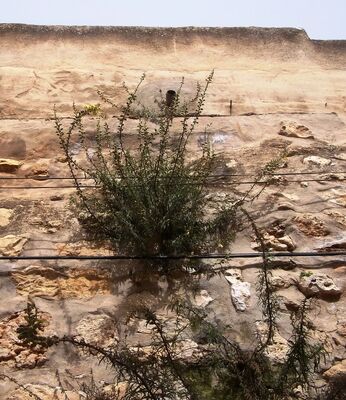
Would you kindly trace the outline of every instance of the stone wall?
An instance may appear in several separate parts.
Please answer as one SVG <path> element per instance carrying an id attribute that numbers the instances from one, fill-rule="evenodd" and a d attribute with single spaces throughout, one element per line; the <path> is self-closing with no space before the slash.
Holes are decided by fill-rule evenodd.
<path id="1" fill-rule="evenodd" d="M 346 250 L 346 200 L 345 180 L 346 176 L 346 41 L 311 41 L 302 29 L 227 28 L 188 28 L 54 27 L 1 24 L 0 29 L 0 170 L 2 178 L 25 178 L 33 175 L 36 179 L 0 180 L 0 252 L 2 256 L 29 255 L 88 255 L 109 254 L 109 249 L 96 247 L 85 241 L 67 203 L 73 190 L 49 188 L 63 184 L 47 178 L 68 175 L 55 133 L 52 119 L 54 104 L 67 123 L 73 101 L 80 105 L 98 103 L 97 90 L 101 90 L 120 104 L 127 96 L 121 85 L 124 80 L 130 88 L 137 84 L 142 73 L 146 76 L 138 97 L 149 107 L 153 106 L 158 90 L 176 89 L 185 76 L 184 96 L 194 94 L 196 82 L 204 79 L 212 69 L 215 73 L 200 125 L 194 134 L 190 151 L 197 152 L 205 126 L 209 124 L 215 151 L 223 155 L 217 172 L 253 173 L 287 147 L 288 156 L 280 172 L 316 172 L 316 175 L 284 175 L 259 198 L 253 209 L 257 222 L 266 232 L 266 240 L 274 250 L 301 251 Z M 74 376 L 85 374 L 93 364 L 100 377 L 104 377 L 95 360 L 84 361 L 78 353 L 62 346 L 43 354 L 28 352 L 18 344 L 14 332 L 23 319 L 23 313 L 28 297 L 34 300 L 46 323 L 47 332 L 61 334 L 80 334 L 104 343 L 115 338 L 124 314 L 137 304 L 148 303 L 161 310 L 165 301 L 147 287 L 136 293 L 121 277 L 125 262 L 64 261 L 0 260 L 0 363 L 2 368 L 23 383 L 35 384 L 34 390 L 46 395 L 56 386 L 55 369 L 64 375 L 67 369 Z M 323 368 L 327 370 L 335 365 L 327 377 L 345 361 L 346 327 L 345 309 L 346 261 L 345 256 L 286 258 L 274 274 L 280 302 L 280 339 L 272 357 L 277 356 L 289 337 L 289 311 L 313 291 L 319 296 L 312 314 L 316 337 L 325 341 L 330 353 Z M 260 319 L 255 289 L 259 259 L 237 259 L 229 262 L 229 271 L 225 276 L 202 282 L 200 303 L 234 326 L 234 334 L 241 343 L 252 338 L 254 322 Z M 236 252 L 252 252 L 254 239 L 252 231 L 243 231 L 231 249 Z M 9 400 L 25 398 L 8 382 L 0 382 L 0 397 Z M 248 186 L 243 184 L 232 186 L 227 184 L 214 187 L 221 200 L 231 187 L 244 192 Z M 127 127 L 129 138 L 134 133 L 137 121 L 130 121 Z M 109 115 L 111 127 L 117 122 Z M 87 123 L 92 132 L 93 119 Z"/>

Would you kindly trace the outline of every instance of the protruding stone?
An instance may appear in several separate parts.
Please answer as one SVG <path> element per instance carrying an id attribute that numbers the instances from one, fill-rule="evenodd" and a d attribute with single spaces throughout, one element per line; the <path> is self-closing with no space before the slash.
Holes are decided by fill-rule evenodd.
<path id="1" fill-rule="evenodd" d="M 245 311 L 247 308 L 248 299 L 249 301 L 251 294 L 250 288 L 251 290 L 251 284 L 247 282 L 243 282 L 242 279 L 241 271 L 236 269 L 227 269 L 224 273 L 226 279 L 231 285 L 231 294 L 232 302 L 234 306 L 237 311 Z"/>
<path id="2" fill-rule="evenodd" d="M 108 385 L 103 388 L 103 392 L 111 399 L 113 398 L 118 400 L 122 400 L 124 398 L 129 385 L 128 382 L 121 382 L 112 385 Z"/>
<path id="3" fill-rule="evenodd" d="M 68 390 L 63 390 L 60 388 L 37 384 L 26 384 L 24 388 L 18 388 L 11 393 L 5 400 L 31 400 L 34 398 L 42 400 L 63 400 L 67 399 L 72 400 L 80 400 L 86 398 L 86 394 L 82 395 L 83 392 L 79 392 Z"/>
<path id="4" fill-rule="evenodd" d="M 236 160 L 232 159 L 233 160 L 228 161 L 225 165 L 227 169 L 234 169 L 238 166 L 238 162 Z"/>
<path id="5" fill-rule="evenodd" d="M 286 360 L 287 354 L 289 350 L 289 346 L 287 340 L 279 334 L 277 330 L 275 330 L 272 340 L 270 344 L 266 346 L 265 351 L 266 355 L 273 364 L 282 364 Z M 267 339 L 268 331 L 268 327 L 266 323 L 262 321 L 256 321 L 256 327 L 258 336 L 261 343 L 265 343 Z"/>
<path id="6" fill-rule="evenodd" d="M 342 381 L 346 381 L 346 358 L 339 363 L 334 365 L 326 371 L 324 372 L 323 376 L 328 380 L 333 382 Z"/>
<path id="7" fill-rule="evenodd" d="M 19 294 L 24 295 L 49 297 L 68 298 L 89 298 L 96 294 L 108 294 L 110 290 L 109 274 L 103 270 L 99 270 L 91 268 L 69 268 L 66 273 L 59 270 L 47 267 L 33 265 L 25 268 L 26 269 L 12 272 L 11 276 L 16 284 L 16 289 Z"/>
<path id="8" fill-rule="evenodd" d="M 18 256 L 21 252 L 25 244 L 27 243 L 28 239 L 27 237 L 19 235 L 18 236 L 14 235 L 7 235 L 3 237 L 0 237 L 0 253 L 4 256 Z"/>
<path id="9" fill-rule="evenodd" d="M 282 202 L 278 204 L 277 209 L 277 210 L 281 211 L 285 211 L 290 210 L 295 211 L 295 206 L 289 202 Z"/>
<path id="10" fill-rule="evenodd" d="M 196 306 L 199 307 L 205 307 L 209 304 L 214 300 L 209 294 L 206 290 L 201 290 L 194 298 Z"/>
<path id="11" fill-rule="evenodd" d="M 45 180 L 49 179 L 49 167 L 46 162 L 37 162 L 37 163 L 30 165 L 26 167 L 24 172 L 26 176 L 36 180 Z"/>
<path id="12" fill-rule="evenodd" d="M 324 158 L 317 156 L 312 156 L 314 155 L 303 158 L 303 163 L 306 164 L 311 164 L 315 165 L 319 167 L 324 167 L 330 165 L 332 162 L 332 160 Z"/>
<path id="13" fill-rule="evenodd" d="M 334 158 L 339 160 L 346 161 L 346 153 L 341 153 L 337 155 L 334 155 Z"/>
<path id="14" fill-rule="evenodd" d="M 341 233 L 343 234 L 338 235 L 332 239 L 323 241 L 322 243 L 317 246 L 316 245 L 316 249 L 321 250 L 337 250 L 346 249 L 346 233 Z"/>
<path id="15" fill-rule="evenodd" d="M 23 164 L 24 163 L 17 160 L 11 159 L 0 159 L 0 172 L 9 173 L 15 173 Z"/>
<path id="16" fill-rule="evenodd" d="M 299 280 L 297 283 L 299 289 L 305 296 L 310 297 L 317 297 L 325 300 L 332 301 L 337 301 L 340 297 L 343 291 L 338 287 L 337 287 L 332 278 L 325 274 L 316 272 L 317 273 L 302 272 Z"/>
<path id="17" fill-rule="evenodd" d="M 280 276 L 273 276 L 271 279 L 271 283 L 274 288 L 277 289 L 282 289 L 290 287 L 293 283 L 291 278 L 289 275 L 288 278 L 287 278 Z"/>
<path id="18" fill-rule="evenodd" d="M 288 137 L 292 137 L 304 139 L 314 139 L 314 137 L 311 132 L 310 129 L 303 125 L 299 125 L 294 122 L 284 121 L 280 123 L 280 129 L 278 133 L 280 135 Z"/>
<path id="19" fill-rule="evenodd" d="M 19 326 L 26 323 L 26 315 L 25 311 L 19 311 L 5 318 L 0 321 L 0 363 L 5 363 L 10 366 L 14 366 L 17 368 L 32 368 L 41 365 L 47 361 L 44 348 L 38 345 L 29 347 L 22 344 L 18 337 L 17 330 Z M 51 318 L 50 314 L 39 311 L 38 316 L 42 323 L 42 329 L 44 330 L 39 332 L 40 335 L 48 335 L 53 334 L 49 328 Z"/>
<path id="20" fill-rule="evenodd" d="M 5 208 L 0 208 L 0 227 L 4 227 L 8 225 L 13 214 L 13 210 Z"/>
<path id="21" fill-rule="evenodd" d="M 345 337 L 346 337 L 346 320 L 342 321 L 341 321 L 337 323 L 337 332 L 340 336 Z"/>
<path id="22" fill-rule="evenodd" d="M 293 251 L 296 247 L 296 246 L 291 237 L 287 235 L 285 235 L 277 237 L 266 232 L 266 233 L 263 234 L 264 245 L 265 244 L 267 250 L 286 251 L 284 250 Z M 251 245 L 252 248 L 256 250 L 260 250 L 261 248 L 260 244 L 254 241 Z"/>
<path id="23" fill-rule="evenodd" d="M 118 340 L 118 332 L 115 323 L 113 319 L 107 315 L 103 314 L 97 315 L 87 315 L 80 320 L 76 328 L 77 334 L 82 338 L 88 343 L 97 345 L 103 347 L 109 347 L 113 346 Z"/>
<path id="24" fill-rule="evenodd" d="M 313 215 L 309 214 L 305 214 L 303 215 L 299 215 L 293 218 L 293 222 L 298 228 L 302 232 L 307 236 L 313 237 L 317 237 L 324 236 L 328 235 L 330 232 L 325 225 L 320 219 Z"/>
<path id="25" fill-rule="evenodd" d="M 59 195 L 54 195 L 50 196 L 50 200 L 53 201 L 60 201 L 64 199 L 64 195 L 61 195 L 57 194 Z"/>

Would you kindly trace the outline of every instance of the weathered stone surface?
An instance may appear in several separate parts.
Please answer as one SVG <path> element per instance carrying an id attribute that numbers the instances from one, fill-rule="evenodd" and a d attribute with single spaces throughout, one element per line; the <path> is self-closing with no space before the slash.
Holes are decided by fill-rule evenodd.
<path id="1" fill-rule="evenodd" d="M 21 172 L 27 177 L 29 177 L 38 180 L 45 180 L 49 178 L 49 166 L 47 161 L 40 161 L 42 162 L 31 163 L 33 164 L 28 164 L 23 167 Z"/>
<path id="2" fill-rule="evenodd" d="M 13 272 L 11 276 L 15 283 L 17 292 L 22 295 L 55 297 L 60 298 L 87 298 L 97 294 L 106 294 L 110 292 L 109 274 L 104 271 L 84 268 L 82 269 L 72 268 L 65 271 L 61 271 L 46 267 L 38 266 L 29 266 L 23 270 Z"/>
<path id="3" fill-rule="evenodd" d="M 107 255 L 111 255 L 112 253 L 110 249 L 108 248 L 98 246 L 91 242 L 85 241 L 79 241 L 81 242 L 69 243 L 62 243 L 57 245 L 57 250 L 59 255 L 68 256 L 88 256 Z"/>
<path id="4" fill-rule="evenodd" d="M 81 319 L 78 323 L 76 327 L 76 331 L 79 337 L 84 339 L 88 343 L 96 345 L 104 348 L 114 346 L 118 339 L 118 333 L 115 322 L 112 318 L 104 314 L 98 314 L 96 315 L 87 315 Z"/>
<path id="5" fill-rule="evenodd" d="M 267 250 L 286 251 L 284 250 L 293 251 L 296 247 L 296 246 L 292 239 L 289 235 L 285 235 L 277 237 L 266 232 L 263 235 L 264 244 L 265 244 Z M 260 250 L 261 248 L 260 244 L 256 242 L 252 242 L 251 246 L 253 249 Z"/>
<path id="6" fill-rule="evenodd" d="M 346 215 L 343 213 L 338 211 L 330 210 L 326 210 L 325 213 L 335 220 L 338 223 L 344 226 L 346 226 Z"/>
<path id="7" fill-rule="evenodd" d="M 10 395 L 6 397 L 6 400 L 32 400 L 34 394 L 37 399 L 44 400 L 67 400 L 65 399 L 74 400 L 80 400 L 86 397 L 85 393 L 76 391 L 67 390 L 63 390 L 58 387 L 53 387 L 37 384 L 28 384 L 23 388 L 19 388 L 13 391 Z"/>
<path id="8" fill-rule="evenodd" d="M 13 215 L 14 211 L 10 209 L 4 208 L 0 208 L 0 227 L 4 227 L 8 225 L 10 222 L 11 218 Z"/>
<path id="9" fill-rule="evenodd" d="M 21 252 L 22 251 L 25 244 L 27 243 L 28 239 L 27 237 L 18 235 L 5 235 L 7 236 L 0 237 L 0 253 L 4 256 L 18 256 Z"/>
<path id="10" fill-rule="evenodd" d="M 272 276 L 271 281 L 272 286 L 276 289 L 282 289 L 290 287 L 293 283 L 293 281 L 292 277 L 288 275 L 289 276 Z"/>
<path id="11" fill-rule="evenodd" d="M 346 55 L 344 43 L 312 42 L 302 30 L 258 29 L 202 29 L 90 28 L 1 26 L 2 54 L 0 97 L 0 157 L 24 161 L 24 165 L 14 171 L 21 177 L 34 175 L 37 180 L 25 181 L 30 185 L 54 186 L 64 181 L 38 182 L 50 176 L 68 176 L 69 172 L 52 125 L 53 104 L 56 103 L 61 117 L 71 115 L 73 101 L 79 106 L 99 102 L 96 92 L 98 88 L 121 105 L 128 94 L 120 86 L 124 80 L 131 89 L 139 82 L 138 66 L 150 66 L 150 71 L 138 94 L 146 106 L 152 107 L 159 90 L 176 89 L 183 74 L 186 81 L 183 95 L 189 99 L 195 92 L 196 82 L 205 79 L 205 72 L 215 68 L 215 77 L 207 95 L 205 112 L 188 148 L 194 158 L 204 136 L 204 127 L 208 125 L 214 150 L 225 155 L 222 167 L 216 172 L 255 175 L 258 170 L 286 150 L 289 156 L 276 172 L 296 172 L 323 171 L 319 178 L 332 178 L 325 182 L 305 182 L 301 185 L 289 181 L 306 179 L 288 177 L 267 188 L 254 205 L 253 211 L 259 226 L 266 229 L 269 223 L 279 218 L 287 228 L 286 233 L 268 232 L 279 250 L 297 244 L 303 251 L 317 247 L 320 242 L 291 223 L 293 216 L 314 213 L 330 232 L 330 241 L 337 239 L 344 228 L 344 211 L 346 193 L 333 171 L 343 170 L 346 131 L 345 102 L 346 81 L 345 76 Z M 82 317 L 86 336 L 90 325 L 95 330 L 100 326 L 85 317 L 102 314 L 113 315 L 144 305 L 154 307 L 166 301 L 160 289 L 156 291 L 141 282 L 140 291 L 127 282 L 124 286 L 116 278 L 111 292 L 108 276 L 99 270 L 100 280 L 82 272 L 74 273 L 75 262 L 66 262 L 72 269 L 58 269 L 61 273 L 44 271 L 18 275 L 19 292 L 15 293 L 15 281 L 3 276 L 8 271 L 21 268 L 26 262 L 11 262 L 1 265 L 2 278 L 0 285 L 2 300 L 0 310 L 12 309 L 29 294 L 42 296 L 36 300 L 52 311 L 54 321 L 63 331 L 70 320 L 73 333 Z M 82 242 L 78 222 L 66 213 L 71 189 L 55 190 L 43 188 L 39 190 L 1 191 L 3 208 L 16 209 L 18 202 L 24 208 L 8 226 L 9 232 L 30 232 L 30 242 L 24 250 L 34 254 L 88 255 L 109 254 L 108 249 L 92 247 L 89 242 Z M 254 292 L 244 300 L 246 311 L 237 314 L 230 301 L 228 283 L 223 280 L 215 289 L 209 281 L 202 285 L 215 300 L 208 304 L 208 311 L 227 324 L 229 316 L 238 336 L 244 322 L 249 324 L 253 333 L 253 321 L 261 316 Z M 318 317 L 314 323 L 323 330 L 335 330 L 335 336 L 342 343 L 340 320 L 344 309 L 344 297 L 337 303 L 319 302 Z M 283 298 L 283 319 L 296 309 L 304 295 L 286 280 L 283 270 L 272 279 Z M 233 286 L 250 283 L 255 288 L 257 271 L 252 267 L 261 261 L 253 260 L 234 260 L 234 266 L 244 268 L 243 275 Z M 228 177 L 223 188 L 216 197 L 219 204 L 224 205 L 231 187 L 236 187 L 238 195 L 247 189 L 247 185 L 231 186 L 227 182 L 252 180 L 252 177 Z M 70 359 L 59 357 L 60 349 L 52 351 L 52 362 L 45 365 L 44 374 L 54 377 L 56 366 L 64 368 Z M 251 233 L 245 229 L 231 251 L 248 252 Z M 325 158 L 329 164 L 319 167 L 300 162 L 310 156 Z M 43 371 L 38 368 L 22 379 L 23 383 L 40 381 Z M 126 127 L 126 137 L 132 140 L 138 121 L 128 120 Z M 278 127 L 282 121 L 291 123 L 285 137 L 278 135 Z M 85 127 L 92 142 L 95 122 L 88 118 Z M 116 121 L 111 112 L 107 120 L 113 132 Z M 311 265 L 315 260 L 306 258 L 294 261 Z M 78 142 L 72 150 L 80 155 L 82 148 Z M 172 124 L 177 131 L 182 126 L 177 118 Z M 71 237 L 80 242 L 66 245 L 58 242 L 68 242 Z M 5 349 L 1 354 L 5 360 L 12 354 Z M 333 241 L 332 248 L 344 245 Z M 42 207 L 37 206 L 40 200 L 46 201 Z M 47 204 L 51 205 L 51 212 L 48 216 Z M 147 339 L 149 335 L 137 333 Z M 33 204 L 28 214 L 28 204 Z"/>
<path id="12" fill-rule="evenodd" d="M 17 368 L 34 368 L 43 364 L 47 361 L 46 353 L 46 349 L 40 346 L 28 347 L 21 344 L 16 331 L 19 326 L 26 323 L 25 316 L 25 311 L 21 311 L 0 320 L 0 346 L 1 350 L 0 355 L 0 364 L 2 363 Z M 42 321 L 44 329 L 43 332 L 39 332 L 40 335 L 52 334 L 49 328 L 51 317 L 48 313 L 38 312 L 38 318 Z"/>
<path id="13" fill-rule="evenodd" d="M 250 298 L 251 294 L 251 284 L 247 282 L 236 282 L 231 285 L 231 293 L 232 301 L 237 311 L 245 311 L 247 307 L 247 303 Z"/>
<path id="14" fill-rule="evenodd" d="M 336 285 L 331 277 L 325 274 L 317 272 L 304 272 L 300 274 L 300 278 L 297 282 L 297 286 L 302 293 L 308 297 L 317 297 L 325 300 L 332 301 L 337 301 L 340 297 L 343 291 Z"/>
<path id="15" fill-rule="evenodd" d="M 331 164 L 332 162 L 332 160 L 317 156 L 312 155 L 305 158 L 304 157 L 303 163 L 306 164 L 310 164 L 315 165 L 319 167 L 325 167 Z"/>
<path id="16" fill-rule="evenodd" d="M 334 382 L 339 381 L 345 381 L 346 379 L 346 359 L 345 359 L 341 361 L 341 362 L 334 365 L 331 368 L 324 372 L 323 376 L 330 381 Z"/>
<path id="17" fill-rule="evenodd" d="M 346 337 L 346 319 L 345 321 L 341 321 L 337 323 L 337 333 L 341 336 Z"/>
<path id="18" fill-rule="evenodd" d="M 26 145 L 25 140 L 18 135 L 14 134 L 6 134 L 6 133 L 0 136 L 1 147 L 0 148 L 0 157 L 6 159 L 10 158 L 20 159 L 24 159 L 26 155 Z"/>
<path id="19" fill-rule="evenodd" d="M 331 250 L 346 249 L 346 233 L 343 233 L 331 239 L 328 239 L 321 242 L 316 247 L 316 249 L 320 250 L 324 250 L 326 251 Z"/>
<path id="20" fill-rule="evenodd" d="M 231 295 L 232 301 L 234 306 L 237 311 L 243 311 L 247 310 L 248 302 L 251 296 L 251 284 L 248 282 L 243 282 L 242 279 L 241 271 L 236 269 L 227 269 L 224 273 L 226 280 L 230 283 L 231 287 Z"/>
<path id="21" fill-rule="evenodd" d="M 299 138 L 306 139 L 314 139 L 314 137 L 311 132 L 310 129 L 303 125 L 300 125 L 294 122 L 284 121 L 280 123 L 280 129 L 278 133 L 283 136 Z"/>
<path id="22" fill-rule="evenodd" d="M 206 290 L 202 290 L 195 296 L 194 301 L 197 307 L 203 307 L 201 308 L 208 306 L 213 300 L 213 299 Z"/>
<path id="23" fill-rule="evenodd" d="M 0 172 L 7 173 L 15 173 L 23 163 L 17 160 L 11 159 L 0 159 Z"/>
<path id="24" fill-rule="evenodd" d="M 336 155 L 334 155 L 334 158 L 339 160 L 346 161 L 346 153 L 344 152 L 342 153 L 340 153 Z"/>
<path id="25" fill-rule="evenodd" d="M 323 196 L 324 199 L 329 201 L 329 202 L 338 206 L 346 207 L 346 191 L 343 186 L 340 188 L 332 188 L 324 193 Z"/>
<path id="26" fill-rule="evenodd" d="M 124 397 L 128 388 L 128 383 L 126 382 L 119 382 L 118 384 L 112 385 L 108 385 L 103 388 L 103 392 L 107 395 L 113 396 L 114 398 L 118 400 L 122 400 Z"/>
<path id="27" fill-rule="evenodd" d="M 225 165 L 227 169 L 233 170 L 237 168 L 238 164 L 239 163 L 235 160 L 231 160 L 229 161 L 225 164 Z"/>
<path id="28" fill-rule="evenodd" d="M 266 356 L 270 359 L 273 364 L 281 364 L 285 361 L 287 354 L 289 350 L 289 346 L 286 339 L 280 335 L 278 331 L 275 331 L 273 336 L 272 343 L 267 346 L 265 352 Z M 267 339 L 268 327 L 266 323 L 262 321 L 256 321 L 256 328 L 259 339 L 261 343 L 265 343 Z"/>
<path id="29" fill-rule="evenodd" d="M 324 222 L 317 217 L 313 215 L 309 214 L 305 214 L 303 215 L 298 215 L 294 217 L 292 221 L 298 228 L 302 232 L 306 235 L 312 237 L 327 236 L 331 231 L 325 226 Z"/>
<path id="30" fill-rule="evenodd" d="M 187 362 L 192 362 L 200 359 L 203 355 L 197 343 L 190 339 L 183 339 L 175 342 L 174 349 L 175 359 Z M 144 359 L 152 355 L 156 356 L 156 358 L 158 354 L 166 355 L 163 349 L 158 350 L 158 347 L 149 345 L 145 346 L 141 345 L 138 345 L 130 347 L 130 351 Z"/>

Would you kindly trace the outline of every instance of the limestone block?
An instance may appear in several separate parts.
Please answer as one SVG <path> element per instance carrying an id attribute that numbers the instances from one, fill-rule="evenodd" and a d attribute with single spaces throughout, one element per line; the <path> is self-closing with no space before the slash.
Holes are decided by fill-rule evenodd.
<path id="1" fill-rule="evenodd" d="M 0 159 L 0 172 L 9 173 L 15 173 L 23 163 L 17 160 L 11 159 Z"/>
<path id="2" fill-rule="evenodd" d="M 340 297 L 343 291 L 335 283 L 332 278 L 325 274 L 317 272 L 313 273 L 302 273 L 298 282 L 296 283 L 299 289 L 305 296 L 310 297 L 317 297 L 325 300 L 332 301 L 337 301 Z"/>
<path id="3" fill-rule="evenodd" d="M 25 244 L 27 243 L 28 239 L 27 237 L 20 235 L 5 235 L 7 236 L 0 237 L 0 253 L 4 256 L 18 256 L 21 252 Z"/>
<path id="4" fill-rule="evenodd" d="M 278 133 L 278 134 L 283 136 L 299 138 L 306 139 L 314 139 L 314 137 L 311 132 L 310 129 L 303 125 L 300 125 L 294 122 L 284 121 L 280 123 L 280 129 Z"/>

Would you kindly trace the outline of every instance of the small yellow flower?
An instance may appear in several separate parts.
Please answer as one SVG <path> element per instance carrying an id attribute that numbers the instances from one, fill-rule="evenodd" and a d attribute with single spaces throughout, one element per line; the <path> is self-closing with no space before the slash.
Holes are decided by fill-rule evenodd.
<path id="1" fill-rule="evenodd" d="M 95 115 L 99 114 L 101 110 L 100 105 L 101 104 L 88 104 L 84 106 L 84 110 L 87 114 L 97 116 Z"/>

